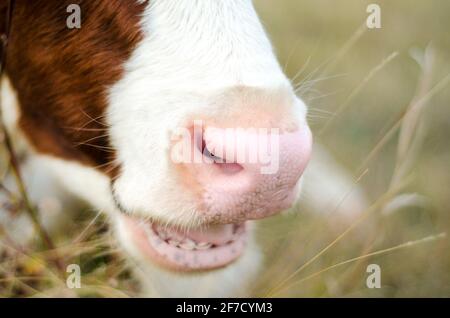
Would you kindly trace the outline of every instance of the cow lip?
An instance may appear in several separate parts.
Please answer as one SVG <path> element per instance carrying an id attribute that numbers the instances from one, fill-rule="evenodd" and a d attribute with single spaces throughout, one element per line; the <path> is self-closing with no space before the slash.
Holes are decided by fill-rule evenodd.
<path id="1" fill-rule="evenodd" d="M 176 227 L 168 226 L 153 222 L 145 221 L 136 217 L 122 215 L 121 217 L 129 233 L 131 233 L 133 242 L 140 252 L 144 256 L 151 261 L 164 268 L 171 270 L 188 272 L 209 270 L 226 266 L 236 260 L 243 252 L 245 248 L 247 235 L 245 223 L 235 224 L 214 225 L 214 231 L 209 228 L 203 228 L 193 229 L 186 231 L 180 231 Z"/>

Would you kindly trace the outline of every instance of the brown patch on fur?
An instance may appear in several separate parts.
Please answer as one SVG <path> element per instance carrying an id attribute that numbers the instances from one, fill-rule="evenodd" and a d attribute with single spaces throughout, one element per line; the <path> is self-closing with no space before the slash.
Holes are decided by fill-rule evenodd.
<path id="1" fill-rule="evenodd" d="M 119 80 L 123 72 L 123 66 L 142 36 L 138 24 L 146 3 L 140 4 L 135 0 L 16 0 L 11 27 L 6 71 L 17 93 L 21 109 L 20 127 L 37 151 L 97 167 L 102 171 L 111 175 L 115 175 L 114 152 L 109 143 L 104 118 L 107 105 L 106 96 L 107 88 Z M 77 3 L 81 9 L 81 29 L 69 29 L 66 25 L 66 18 L 71 14 L 66 12 L 67 5 Z"/>

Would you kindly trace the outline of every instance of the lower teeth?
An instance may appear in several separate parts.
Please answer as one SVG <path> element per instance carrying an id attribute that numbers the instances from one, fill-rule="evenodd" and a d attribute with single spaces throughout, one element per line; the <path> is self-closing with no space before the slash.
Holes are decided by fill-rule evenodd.
<path id="1" fill-rule="evenodd" d="M 196 245 L 196 249 L 203 250 L 210 248 L 212 245 L 212 243 L 205 243 L 201 242 L 203 243 L 199 243 Z"/>
<path id="2" fill-rule="evenodd" d="M 163 231 L 154 231 L 159 238 L 163 241 L 172 246 L 183 249 L 192 251 L 193 250 L 205 250 L 217 246 L 212 243 L 208 242 L 196 242 L 188 238 L 186 238 L 182 241 L 181 242 L 175 239 L 170 238 L 169 234 L 167 232 Z M 233 231 L 235 235 L 238 231 L 240 227 L 236 227 Z M 226 244 L 231 244 L 235 240 L 231 240 L 226 242 Z"/>
<path id="3" fill-rule="evenodd" d="M 196 243 L 194 241 L 187 239 L 186 240 L 182 242 L 179 246 L 181 248 L 188 250 L 194 250 L 196 247 Z"/>
<path id="4" fill-rule="evenodd" d="M 178 247 L 178 246 L 180 243 L 180 242 L 170 239 L 166 242 L 169 242 L 167 243 L 173 246 Z"/>

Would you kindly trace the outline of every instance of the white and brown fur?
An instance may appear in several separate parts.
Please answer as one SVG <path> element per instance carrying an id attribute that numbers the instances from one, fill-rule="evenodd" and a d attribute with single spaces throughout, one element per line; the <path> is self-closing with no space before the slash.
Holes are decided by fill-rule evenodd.
<path id="1" fill-rule="evenodd" d="M 128 254 L 143 288 L 143 296 L 239 296 L 245 284 L 251 284 L 263 259 L 256 242 L 252 242 L 240 259 L 225 268 L 205 273 L 179 274 L 160 269 L 142 258 L 115 217 L 119 212 L 111 194 L 111 184 L 128 211 L 135 211 L 154 218 L 181 224 L 192 222 L 192 199 L 185 192 L 167 160 L 170 132 L 187 119 L 200 115 L 214 118 L 228 114 L 226 92 L 240 86 L 251 99 L 253 88 L 265 92 L 293 92 L 291 84 L 282 71 L 251 2 L 247 0 L 212 1 L 208 0 L 101 0 L 37 1 L 16 0 L 8 45 L 6 75 L 2 79 L 3 118 L 16 140 L 16 146 L 24 145 L 28 156 L 23 168 L 28 188 L 36 204 L 55 197 L 63 204 L 73 197 L 79 198 L 109 215 L 118 240 Z M 338 200 L 342 190 L 349 189 L 351 181 L 332 160 L 323 156 L 313 157 L 313 168 L 306 172 L 312 179 L 304 185 L 313 192 L 311 204 L 317 209 L 325 208 L 330 193 Z M 82 29 L 67 29 L 66 24 L 66 7 L 71 3 L 79 4 L 82 11 Z M 293 122 L 305 122 L 307 106 L 298 98 L 295 110 L 289 114 Z M 0 220 L 12 234 L 24 229 L 25 220 L 9 220 L 3 215 Z M 347 206 L 341 204 L 341 210 L 353 212 L 365 203 L 362 195 Z M 60 226 L 48 219 L 57 217 L 42 215 L 47 226 Z M 15 235 L 25 242 L 28 235 Z M 317 192 L 317 183 L 326 184 Z M 63 214 L 65 206 L 56 209 Z M 244 113 L 252 109 L 238 109 Z"/>

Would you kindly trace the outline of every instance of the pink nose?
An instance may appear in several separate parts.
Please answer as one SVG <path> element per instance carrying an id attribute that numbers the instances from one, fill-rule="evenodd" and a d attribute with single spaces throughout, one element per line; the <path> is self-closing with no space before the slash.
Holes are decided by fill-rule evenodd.
<path id="1" fill-rule="evenodd" d="M 312 140 L 311 133 L 308 127 L 304 126 L 301 130 L 293 132 L 280 132 L 276 129 L 234 129 L 206 128 L 201 136 L 195 136 L 195 150 L 202 154 L 203 161 L 193 165 L 193 176 L 201 188 L 200 194 L 205 218 L 211 221 L 223 223 L 240 222 L 247 219 L 257 219 L 272 215 L 291 206 L 296 195 L 296 187 L 310 157 Z"/>

